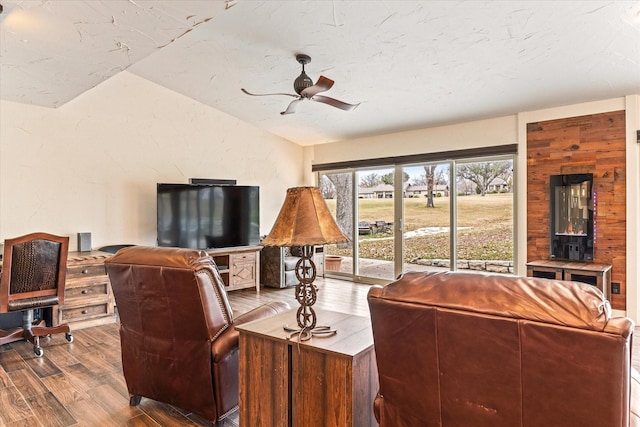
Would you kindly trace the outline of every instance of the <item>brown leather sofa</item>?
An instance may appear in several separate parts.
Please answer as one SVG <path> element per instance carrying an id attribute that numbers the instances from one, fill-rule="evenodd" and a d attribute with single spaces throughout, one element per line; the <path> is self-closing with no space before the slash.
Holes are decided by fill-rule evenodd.
<path id="1" fill-rule="evenodd" d="M 381 427 L 456 426 L 514 427 L 518 426 L 609 427 L 636 425 L 638 418 L 637 372 L 631 368 L 631 345 L 634 322 L 627 318 L 612 318 L 610 305 L 598 288 L 582 283 L 510 276 L 456 272 L 422 273 L 407 273 L 386 287 L 373 287 L 368 295 L 380 383 L 379 393 L 374 403 L 374 411 Z"/>
<path id="2" fill-rule="evenodd" d="M 105 263 L 114 293 L 119 317 L 123 369 L 132 405 L 138 405 L 142 396 L 164 402 L 195 413 L 215 423 L 238 408 L 238 334 L 234 325 L 273 315 L 290 307 L 285 303 L 269 303 L 234 319 L 224 286 L 213 260 L 204 252 L 186 249 L 136 246 L 122 249 Z"/>

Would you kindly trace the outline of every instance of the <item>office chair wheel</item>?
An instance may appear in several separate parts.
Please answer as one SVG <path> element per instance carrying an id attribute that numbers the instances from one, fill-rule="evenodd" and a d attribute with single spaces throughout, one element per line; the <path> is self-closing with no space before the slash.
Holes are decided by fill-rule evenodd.
<path id="1" fill-rule="evenodd" d="M 42 348 L 38 346 L 34 346 L 34 352 L 35 356 L 39 358 L 43 356 L 44 353 Z"/>
<path id="2" fill-rule="evenodd" d="M 65 333 L 65 338 L 68 343 L 72 343 L 74 339 L 73 335 L 69 332 Z"/>

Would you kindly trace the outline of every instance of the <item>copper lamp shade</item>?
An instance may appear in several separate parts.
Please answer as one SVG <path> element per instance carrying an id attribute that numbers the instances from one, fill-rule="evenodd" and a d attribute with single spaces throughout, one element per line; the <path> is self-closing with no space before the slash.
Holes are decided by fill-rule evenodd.
<path id="1" fill-rule="evenodd" d="M 319 245 L 334 243 L 346 242 L 350 240 L 344 235 L 335 222 L 318 187 L 295 187 L 287 189 L 287 195 L 276 221 L 269 235 L 260 243 L 264 246 L 296 246 Z"/>
<path id="2" fill-rule="evenodd" d="M 303 247 L 303 253 L 296 265 L 296 277 L 299 281 L 295 290 L 296 299 L 300 304 L 296 314 L 298 328 L 292 328 L 287 325 L 283 326 L 285 330 L 291 332 L 287 338 L 297 336 L 299 341 L 307 340 L 314 336 L 329 336 L 335 334 L 336 330 L 328 326 L 316 326 L 316 314 L 312 307 L 316 301 L 317 293 L 317 287 L 313 282 L 316 277 L 316 268 L 313 258 L 314 246 L 323 244 L 345 242 L 349 240 L 342 232 L 333 219 L 319 188 L 315 187 L 295 187 L 287 190 L 287 195 L 274 225 L 268 236 L 260 243 L 264 246 L 299 246 Z"/>

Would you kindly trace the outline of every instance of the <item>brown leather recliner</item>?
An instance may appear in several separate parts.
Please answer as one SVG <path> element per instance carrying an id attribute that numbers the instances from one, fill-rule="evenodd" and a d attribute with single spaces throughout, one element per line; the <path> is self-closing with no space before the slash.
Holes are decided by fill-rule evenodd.
<path id="1" fill-rule="evenodd" d="M 203 251 L 186 249 L 134 246 L 121 250 L 105 263 L 114 293 L 121 324 L 120 331 L 123 369 L 132 405 L 137 405 L 143 396 L 191 411 L 215 423 L 238 408 L 238 334 L 233 325 L 269 316 L 289 308 L 288 304 L 279 302 L 266 304 L 234 319 L 222 280 L 212 259 Z"/>
<path id="2" fill-rule="evenodd" d="M 609 304 L 598 288 L 582 283 L 510 276 L 456 272 L 422 273 L 407 273 L 388 286 L 371 288 L 368 295 L 380 383 L 379 393 L 374 403 L 374 411 L 381 427 L 436 426 L 513 427 L 517 426 L 610 427 L 637 425 L 638 395 L 630 390 L 638 374 L 631 367 L 631 344 L 634 322 L 627 318 L 612 318 Z"/>

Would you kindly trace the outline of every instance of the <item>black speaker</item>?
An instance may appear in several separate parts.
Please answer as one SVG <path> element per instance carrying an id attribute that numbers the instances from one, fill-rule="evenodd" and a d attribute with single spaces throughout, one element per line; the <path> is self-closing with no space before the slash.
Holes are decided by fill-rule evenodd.
<path id="1" fill-rule="evenodd" d="M 91 233 L 89 232 L 85 232 L 83 233 L 79 233 L 77 234 L 77 238 L 78 242 L 77 243 L 78 251 L 83 252 L 88 252 L 92 250 L 91 237 Z"/>

